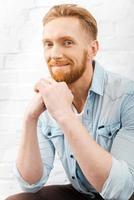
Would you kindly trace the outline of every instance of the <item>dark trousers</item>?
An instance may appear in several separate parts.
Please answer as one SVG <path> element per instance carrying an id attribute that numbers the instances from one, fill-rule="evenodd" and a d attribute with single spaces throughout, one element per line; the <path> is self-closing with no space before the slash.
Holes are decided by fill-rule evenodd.
<path id="1" fill-rule="evenodd" d="M 21 193 L 14 195 L 11 196 L 4 200 L 103 200 L 103 198 L 98 194 L 95 195 L 95 198 L 90 198 L 89 195 L 84 194 L 79 192 L 73 188 L 71 184 L 66 184 L 68 185 L 52 185 L 43 187 L 41 190 L 35 193 Z"/>

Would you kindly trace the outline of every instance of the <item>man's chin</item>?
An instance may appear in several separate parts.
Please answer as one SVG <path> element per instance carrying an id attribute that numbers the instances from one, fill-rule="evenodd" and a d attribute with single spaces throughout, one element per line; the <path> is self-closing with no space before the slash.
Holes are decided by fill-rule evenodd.
<path id="1" fill-rule="evenodd" d="M 67 84 L 71 84 L 77 81 L 80 77 L 78 74 L 73 75 L 70 73 L 63 73 L 59 72 L 55 73 L 57 72 L 53 73 L 51 70 L 50 72 L 52 77 L 55 81 L 60 82 L 66 82 Z"/>
<path id="2" fill-rule="evenodd" d="M 79 79 L 73 79 L 65 77 L 67 78 L 65 78 L 61 77 L 63 78 L 59 77 L 53 77 L 54 80 L 58 82 L 66 82 L 67 86 L 68 85 L 72 84 L 78 80 Z"/>
<path id="3" fill-rule="evenodd" d="M 59 82 L 66 82 L 67 84 L 68 80 L 66 78 L 53 75 L 50 76 L 56 81 Z"/>
<path id="4" fill-rule="evenodd" d="M 66 82 L 67 83 L 69 81 L 67 80 L 64 78 L 63 78 L 52 76 L 53 79 L 58 82 Z"/>
<path id="5" fill-rule="evenodd" d="M 67 77 L 64 77 L 66 76 L 62 73 L 53 73 L 51 70 L 51 76 L 55 81 L 60 82 L 64 82 L 62 81 L 66 82 L 67 81 Z"/>

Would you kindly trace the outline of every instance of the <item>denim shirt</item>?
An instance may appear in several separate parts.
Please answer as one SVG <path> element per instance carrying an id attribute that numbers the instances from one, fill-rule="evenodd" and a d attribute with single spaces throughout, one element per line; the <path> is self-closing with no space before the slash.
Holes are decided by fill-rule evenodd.
<path id="1" fill-rule="evenodd" d="M 92 83 L 88 93 L 82 114 L 81 122 L 93 139 L 107 151 L 112 155 L 112 166 L 109 175 L 104 184 L 100 194 L 104 199 L 119 200 L 128 200 L 134 191 L 134 155 L 133 157 L 134 149 L 134 82 L 118 75 L 107 71 L 97 62 L 95 60 L 95 66 Z M 96 192 L 94 188 L 88 183 L 79 167 L 68 142 L 64 136 L 64 134 L 60 128 L 59 124 L 53 119 L 48 111 L 46 111 L 40 115 L 37 128 L 39 145 L 44 168 L 44 172 L 41 179 L 38 182 L 31 185 L 22 178 L 16 166 L 14 168 L 15 174 L 23 190 L 30 192 L 35 192 L 42 188 L 47 181 L 50 173 L 53 167 L 54 160 L 56 151 L 61 161 L 69 180 L 75 189 L 86 194 L 92 195 L 92 192 Z"/>

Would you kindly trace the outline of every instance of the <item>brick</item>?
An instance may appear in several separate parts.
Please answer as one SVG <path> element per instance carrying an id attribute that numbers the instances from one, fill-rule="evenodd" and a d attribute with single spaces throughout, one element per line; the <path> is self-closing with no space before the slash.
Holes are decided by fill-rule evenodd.
<path id="1" fill-rule="evenodd" d="M 21 50 L 21 30 L 25 23 L 28 18 L 28 12 L 16 13 L 15 13 L 16 11 L 14 10 L 14 15 L 12 12 L 10 18 L 9 20 L 7 16 L 4 20 L 4 24 L 0 26 L 0 40 L 2 41 L 1 44 L 0 49 L 0 53 L 19 53 Z M 12 11 L 12 9 L 10 10 Z"/>
<path id="2" fill-rule="evenodd" d="M 0 151 L 0 163 L 2 163 L 4 152 L 5 150 L 4 149 Z"/>
<path id="3" fill-rule="evenodd" d="M 8 33 L 6 33 L 3 29 L 0 28 L 0 41 L 2 41 L 0 47 L 0 53 L 3 53 L 1 54 L 9 52 L 12 53 L 16 53 L 20 52 L 20 49 L 19 42 L 16 35 L 10 35 L 8 30 Z"/>
<path id="4" fill-rule="evenodd" d="M 15 115 L 22 115 L 22 112 L 23 114 L 25 110 L 28 103 L 28 101 L 0 101 L 0 115 L 9 115 L 7 116 L 12 115 L 10 116 Z"/>
<path id="5" fill-rule="evenodd" d="M 28 32 L 30 31 L 26 30 L 23 32 L 23 36 L 22 35 L 20 43 L 21 49 L 24 53 L 25 52 L 33 52 L 33 53 L 37 51 L 40 52 L 42 52 L 42 46 L 41 41 L 42 37 L 41 35 L 35 36 L 33 36 L 31 35 L 35 33 L 35 29 L 33 32 L 29 33 Z M 27 38 L 25 40 L 25 38 L 27 34 Z M 22 37 L 24 36 L 24 38 Z"/>
<path id="6" fill-rule="evenodd" d="M 32 9 L 29 10 L 29 20 L 28 24 L 32 24 L 36 27 L 42 25 L 42 18 L 45 14 L 46 13 L 45 10 L 46 12 L 46 7 L 44 8 L 45 7 L 41 7 L 37 6 L 36 8 Z M 38 30 L 41 34 L 43 32 L 40 32 L 42 30 Z"/>
<path id="7" fill-rule="evenodd" d="M 8 148 L 4 150 L 0 150 L 4 153 L 3 154 L 1 158 L 1 163 L 10 163 L 15 162 L 17 155 L 18 146 L 16 145 L 17 146 L 14 145 L 12 146 L 11 146 Z"/>
<path id="8" fill-rule="evenodd" d="M 36 67 L 36 70 L 32 70 L 30 69 L 24 70 L 18 69 L 19 70 L 14 69 L 12 70 L 1 70 L 0 73 L 0 84 L 21 84 L 23 85 L 25 81 L 25 84 L 33 84 L 33 85 L 39 80 L 44 77 L 45 78 L 47 74 L 48 74 L 47 69 L 45 66 L 44 69 L 40 70 L 42 69 Z"/>
<path id="9" fill-rule="evenodd" d="M 12 165 L 10 164 L 6 164 L 2 163 L 1 165 L 0 163 L 0 179 L 9 180 L 13 178 Z"/>
<path id="10" fill-rule="evenodd" d="M 5 60 L 5 56 L 4 55 L 0 55 L 0 70 L 4 67 L 4 60 Z M 1 72 L 1 71 L 0 71 Z"/>
<path id="11" fill-rule="evenodd" d="M 98 1 L 90 0 L 90 4 L 88 0 L 82 0 L 84 1 L 76 0 L 75 3 L 83 7 L 84 7 L 90 11 L 94 9 L 91 9 L 95 6 L 96 8 L 96 6 L 101 7 L 99 6 L 103 4 L 102 0 L 96 0 Z"/>
<path id="12" fill-rule="evenodd" d="M 16 130 L 18 129 L 14 130 L 6 129 L 7 130 L 1 129 L 0 132 L 0 136 L 4 135 L 9 136 L 15 138 L 16 142 L 17 141 L 17 137 L 19 137 L 20 133 L 20 129 Z"/>
<path id="13" fill-rule="evenodd" d="M 35 0 L 35 5 L 38 7 L 42 6 L 40 7 L 45 6 L 49 6 L 53 5 L 51 6 L 63 3 L 66 3 L 66 1 L 63 2 L 63 0 L 51 0 L 51 2 L 47 1 L 45 2 L 42 0 Z"/>
<path id="14" fill-rule="evenodd" d="M 16 0 L 14 0 L 13 3 L 10 3 L 11 8 L 10 9 L 12 8 L 12 10 L 16 10 L 17 12 L 25 9 L 29 9 L 35 7 L 34 0 L 28 0 L 30 1 L 24 0 L 20 2 L 19 2 Z"/>
<path id="15" fill-rule="evenodd" d="M 132 28 L 133 26 L 134 28 L 134 18 L 132 18 L 128 20 L 128 18 L 127 18 L 123 20 L 120 20 L 117 25 L 117 34 L 121 37 L 125 36 L 126 37 L 133 37 L 134 36 L 134 32 Z"/>
<path id="16" fill-rule="evenodd" d="M 23 117 L 21 116 L 22 117 L 18 116 L 7 116 L 1 115 L 0 118 L 0 133 L 1 131 L 10 130 L 12 132 L 18 130 L 20 130 L 22 126 L 22 121 Z"/>
<path id="17" fill-rule="evenodd" d="M 102 65 L 105 68 L 111 71 L 122 75 L 125 76 L 130 79 L 134 80 L 133 75 L 134 71 L 134 67 L 132 63 L 133 63 L 134 52 L 117 51 L 101 51 L 103 52 L 99 52 L 96 58 Z"/>
<path id="18" fill-rule="evenodd" d="M 89 6 L 94 5 L 98 5 L 103 1 L 99 0 L 96 2 L 95 2 L 92 0 L 90 0 L 90 4 L 89 5 L 89 1 L 85 0 L 82 1 L 78 0 L 73 0 L 73 3 L 72 1 L 64 0 L 65 1 L 61 0 L 51 0 L 51 2 L 47 1 L 45 2 L 42 0 L 35 0 L 35 5 L 38 7 L 43 6 L 48 7 L 59 4 L 68 3 L 78 4 L 84 7 L 87 7 L 88 4 L 88 6 L 91 5 Z"/>
<path id="19" fill-rule="evenodd" d="M 25 18 L 24 12 L 29 9 L 35 7 L 34 2 L 34 0 L 30 0 L 27 2 L 26 0 L 19 2 L 17 0 L 13 0 L 12 3 L 10 1 L 6 2 L 6 1 L 1 3 L 0 12 L 0 17 L 2 26 L 3 25 L 17 25 L 13 23 L 15 22 L 19 19 L 20 21 L 20 18 L 18 18 L 22 15 L 20 14 L 23 14 Z"/>
<path id="20" fill-rule="evenodd" d="M 118 36 L 116 37 L 110 37 L 112 38 L 107 37 L 99 38 L 101 49 L 101 50 L 110 51 L 108 50 L 112 51 L 110 50 L 115 51 L 113 50 L 120 51 L 134 51 L 134 46 L 132 45 L 134 40 L 134 36 L 130 37 L 122 37 Z"/>
<path id="21" fill-rule="evenodd" d="M 133 68 L 132 62 L 133 64 L 134 51 L 129 51 L 131 52 L 125 51 L 99 51 L 97 56 L 96 58 L 102 62 L 107 65 L 108 65 L 108 62 L 117 68 L 116 66 L 120 65 L 125 66 L 126 66 L 127 70 L 129 71 L 129 70 L 132 65 Z"/>
<path id="22" fill-rule="evenodd" d="M 33 95 L 34 94 L 33 89 L 33 85 L 21 85 L 11 84 L 13 85 L 9 84 L 11 85 L 7 84 L 2 84 L 1 83 L 0 88 L 1 93 L 0 100 L 29 100 Z"/>
<path id="23" fill-rule="evenodd" d="M 4 151 L 10 147 L 16 145 L 16 147 L 19 143 L 20 136 L 21 132 L 17 134 L 18 133 L 14 134 L 16 133 L 12 134 L 8 133 L 10 134 L 5 133 L 7 134 L 3 134 L 2 130 L 0 133 L 0 150 L 3 151 Z"/>
<path id="24" fill-rule="evenodd" d="M 6 55 L 5 59 L 5 63 L 4 67 L 10 69 L 36 69 L 41 67 L 45 65 L 44 62 L 43 51 L 42 49 L 42 53 L 40 52 L 39 54 L 37 51 L 34 53 L 28 53 L 14 54 L 10 54 Z"/>
<path id="25" fill-rule="evenodd" d="M 10 83 L 18 81 L 17 80 L 17 73 L 13 72 L 15 71 L 4 70 L 0 70 L 0 84 L 3 83 Z"/>
<path id="26" fill-rule="evenodd" d="M 38 22 L 33 22 L 29 21 L 22 26 L 19 32 L 20 43 L 21 49 L 24 52 L 30 52 L 28 51 L 33 52 L 41 52 L 42 48 L 42 41 L 41 43 L 42 37 L 42 33 L 43 29 L 42 24 L 40 19 Z"/>
<path id="27" fill-rule="evenodd" d="M 110 20 L 109 21 L 107 20 L 102 20 L 104 21 L 99 21 L 98 26 L 99 31 L 98 32 L 99 37 L 104 38 L 104 37 L 108 37 L 109 38 L 114 37 L 118 34 L 117 31 L 117 27 L 116 23 Z"/>
<path id="28" fill-rule="evenodd" d="M 129 16 L 128 15 L 128 14 L 131 9 L 132 4 L 130 4 L 132 3 L 126 0 L 118 1 L 115 3 L 112 2 L 114 1 L 110 1 L 104 0 L 100 6 L 95 6 L 95 4 L 92 8 L 93 12 L 94 11 L 97 21 L 108 20 L 115 21 L 113 22 L 118 21 L 124 19 Z"/>
<path id="29" fill-rule="evenodd" d="M 2 200 L 8 197 L 9 195 L 17 193 L 22 191 L 19 186 L 15 180 L 0 180 L 0 199 Z"/>

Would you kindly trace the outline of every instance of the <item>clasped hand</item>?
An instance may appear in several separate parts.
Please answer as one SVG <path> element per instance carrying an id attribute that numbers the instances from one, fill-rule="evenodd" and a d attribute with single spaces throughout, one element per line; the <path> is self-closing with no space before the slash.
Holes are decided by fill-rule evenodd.
<path id="1" fill-rule="evenodd" d="M 67 114 L 72 111 L 73 94 L 72 94 L 71 90 L 70 90 L 65 82 L 57 82 L 53 79 L 52 78 L 48 78 L 46 79 L 42 79 L 38 82 L 36 84 L 34 88 L 35 91 L 40 94 L 42 98 L 46 108 L 52 116 L 54 118 L 57 120 L 61 118 L 63 115 Z"/>

